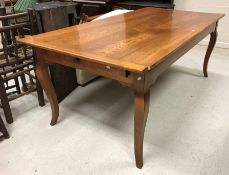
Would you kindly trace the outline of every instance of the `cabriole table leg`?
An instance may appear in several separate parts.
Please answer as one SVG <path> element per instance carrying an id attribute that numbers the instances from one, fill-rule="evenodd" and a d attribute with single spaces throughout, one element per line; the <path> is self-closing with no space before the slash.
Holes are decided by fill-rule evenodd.
<path id="1" fill-rule="evenodd" d="M 52 119 L 50 125 L 55 125 L 57 122 L 59 114 L 59 108 L 57 99 L 55 91 L 52 83 L 49 76 L 48 69 L 48 64 L 47 64 L 43 62 L 37 62 L 36 65 L 36 72 L 37 78 L 42 86 L 49 100 L 51 106 L 52 112 Z"/>
<path id="2" fill-rule="evenodd" d="M 135 154 L 136 166 L 141 169 L 143 165 L 143 147 L 144 133 L 147 119 L 149 110 L 150 96 L 150 91 L 146 92 L 148 93 L 143 94 L 136 92 L 135 91 L 134 108 L 135 112 L 134 121 L 134 142 Z"/>
<path id="3" fill-rule="evenodd" d="M 205 56 L 203 68 L 203 72 L 205 77 L 208 77 L 208 71 L 207 73 L 208 64 L 210 57 L 215 46 L 218 34 L 217 29 L 217 23 L 216 26 L 215 31 L 210 34 L 210 39 L 206 54 Z"/>

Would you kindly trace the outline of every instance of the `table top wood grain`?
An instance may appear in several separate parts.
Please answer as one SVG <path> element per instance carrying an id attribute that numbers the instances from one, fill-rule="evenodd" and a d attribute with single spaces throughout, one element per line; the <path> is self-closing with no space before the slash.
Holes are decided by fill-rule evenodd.
<path id="1" fill-rule="evenodd" d="M 144 8 L 139 10 L 116 16 L 66 28 L 46 33 L 24 38 L 18 40 L 20 42 L 40 48 L 57 52 L 94 62 L 97 62 L 135 72 L 141 72 L 145 70 L 149 67 L 153 67 L 167 58 L 191 39 L 197 36 L 208 27 L 224 16 L 224 14 L 219 14 L 191 12 L 166 9 L 148 8 Z"/>

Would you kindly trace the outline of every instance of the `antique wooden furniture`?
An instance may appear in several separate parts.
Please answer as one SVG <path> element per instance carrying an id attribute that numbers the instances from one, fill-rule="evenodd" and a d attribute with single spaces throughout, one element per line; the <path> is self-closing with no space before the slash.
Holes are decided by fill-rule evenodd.
<path id="1" fill-rule="evenodd" d="M 96 20 L 98 20 L 114 16 L 126 13 L 131 11 L 132 10 L 121 9 L 117 9 L 115 10 L 104 14 L 93 16 L 89 16 L 86 14 L 85 13 L 81 14 L 80 20 L 80 24 L 87 23 L 85 22 L 90 22 Z"/>
<path id="2" fill-rule="evenodd" d="M 36 79 L 34 68 L 34 56 L 32 48 L 23 44 L 19 44 L 16 42 L 16 38 L 22 38 L 26 35 L 24 34 L 29 32 L 33 33 L 33 12 L 30 10 L 29 12 L 0 16 L 0 20 L 3 26 L 0 29 L 2 48 L 0 48 L 0 93 L 1 107 L 3 108 L 7 122 L 12 124 L 13 120 L 10 108 L 9 102 L 37 90 L 38 95 L 39 105 L 42 106 L 44 105 L 43 91 L 41 87 Z M 23 18 L 23 22 L 19 21 Z M 20 86 L 20 85 L 22 85 L 22 90 Z"/>
<path id="3" fill-rule="evenodd" d="M 79 15 L 83 13 L 87 14 L 89 16 L 93 16 L 106 13 L 112 10 L 112 7 L 115 3 L 121 1 L 119 0 L 72 0 L 78 4 L 78 6 L 77 11 Z"/>
<path id="4" fill-rule="evenodd" d="M 2 133 L 2 137 L 0 134 L 0 139 L 1 141 L 1 137 L 8 138 L 9 138 L 9 135 L 4 123 L 1 117 L 1 114 L 0 116 L 0 132 Z"/>
<path id="5" fill-rule="evenodd" d="M 165 8 L 173 9 L 174 7 L 174 0 L 123 0 L 115 4 L 115 6 L 122 7 L 126 9 L 133 10 L 134 10 L 146 7 L 150 7 Z"/>
<path id="6" fill-rule="evenodd" d="M 98 15 L 89 17 L 87 14 L 83 13 L 82 13 L 80 17 L 80 23 L 78 24 L 84 24 L 82 23 L 90 22 L 101 16 L 102 15 Z"/>
<path id="7" fill-rule="evenodd" d="M 52 116 L 51 125 L 55 125 L 58 119 L 59 109 L 54 89 L 49 77 L 47 69 L 49 64 L 60 64 L 85 70 L 117 81 L 133 90 L 135 95 L 134 100 L 134 109 L 135 113 L 134 120 L 134 138 L 136 165 L 140 169 L 143 165 L 143 144 L 144 132 L 149 109 L 150 93 L 150 88 L 161 74 L 173 63 L 210 33 L 211 37 L 204 63 L 204 74 L 207 78 L 207 67 L 210 56 L 215 44 L 217 36 L 217 22 L 225 15 L 221 14 L 215 14 L 191 12 L 150 8 L 146 8 L 120 15 L 68 28 L 22 39 L 18 41 L 35 47 L 38 59 L 36 70 L 39 79 L 50 101 L 52 110 Z"/>
<path id="8" fill-rule="evenodd" d="M 34 9 L 36 12 L 37 19 L 38 23 L 39 33 L 43 33 L 59 29 L 73 25 L 74 25 L 78 22 L 75 21 L 76 15 L 76 7 L 75 9 L 76 4 L 72 3 L 66 3 L 58 1 L 51 1 L 53 2 L 38 3 L 34 5 Z M 58 102 L 60 102 L 70 93 L 77 87 L 77 81 L 76 76 L 75 69 L 71 68 L 61 65 L 53 65 L 49 67 L 52 82 L 54 86 L 56 94 L 57 94 Z"/>

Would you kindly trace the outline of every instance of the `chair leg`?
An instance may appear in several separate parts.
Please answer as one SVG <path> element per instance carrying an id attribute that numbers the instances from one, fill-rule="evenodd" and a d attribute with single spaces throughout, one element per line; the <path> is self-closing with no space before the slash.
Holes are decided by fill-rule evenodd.
<path id="1" fill-rule="evenodd" d="M 7 123 L 13 123 L 13 119 L 12 115 L 11 110 L 8 99 L 5 89 L 5 88 L 3 83 L 0 83 L 0 97 L 2 106 L 5 116 Z"/>
<path id="2" fill-rule="evenodd" d="M 0 130 L 3 134 L 4 138 L 9 138 L 9 135 L 4 123 L 0 115 Z"/>
<path id="3" fill-rule="evenodd" d="M 25 74 L 22 74 L 20 77 L 22 85 L 22 89 L 24 92 L 28 91 L 27 85 L 26 81 Z"/>
<path id="4" fill-rule="evenodd" d="M 21 94 L 21 91 L 19 81 L 17 76 L 15 79 L 14 77 L 14 80 L 16 88 L 18 94 Z M 16 73 L 16 71 L 13 71 L 13 73 Z"/>
<path id="5" fill-rule="evenodd" d="M 18 78 L 16 78 L 14 79 L 16 87 L 18 94 L 21 94 L 21 91 L 19 82 Z"/>

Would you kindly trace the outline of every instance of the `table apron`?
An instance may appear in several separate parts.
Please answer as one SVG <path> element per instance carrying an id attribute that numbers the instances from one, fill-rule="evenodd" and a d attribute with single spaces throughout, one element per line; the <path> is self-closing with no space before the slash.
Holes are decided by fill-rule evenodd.
<path id="1" fill-rule="evenodd" d="M 121 84 L 131 88 L 136 91 L 143 94 L 146 93 L 155 82 L 158 77 L 165 71 L 176 61 L 196 45 L 204 38 L 211 33 L 215 31 L 217 24 L 218 23 L 214 23 L 188 41 L 180 47 L 175 51 L 166 57 L 165 57 L 163 61 L 148 69 L 147 69 L 140 73 L 138 73 L 115 67 L 101 63 L 95 62 L 89 60 L 85 60 L 71 56 L 44 49 L 36 48 L 37 62 L 44 62 L 48 64 L 58 64 L 71 67 L 76 68 L 92 73 L 106 77 L 111 79 L 116 80 L 121 83 Z"/>
<path id="2" fill-rule="evenodd" d="M 111 79 L 116 80 L 122 84 L 133 89 L 135 89 L 135 85 L 138 78 L 139 77 L 144 77 L 144 72 L 142 73 L 137 73 L 122 69 L 118 68 L 108 65 L 102 64 L 95 62 L 81 59 L 55 52 L 48 50 L 37 48 L 35 48 L 37 57 L 37 62 L 41 62 L 46 63 L 50 65 L 54 64 L 58 64 L 66 66 L 83 70 L 88 72 L 106 77 Z"/>
<path id="3" fill-rule="evenodd" d="M 158 77 L 165 71 L 176 61 L 182 56 L 190 50 L 209 34 L 215 31 L 216 27 L 217 27 L 217 23 L 215 23 L 213 24 L 200 33 L 198 34 L 179 48 L 176 51 L 169 55 L 161 62 L 155 66 L 150 68 L 147 73 L 146 71 L 145 80 L 146 78 L 145 91 L 146 91 L 153 85 Z"/>

